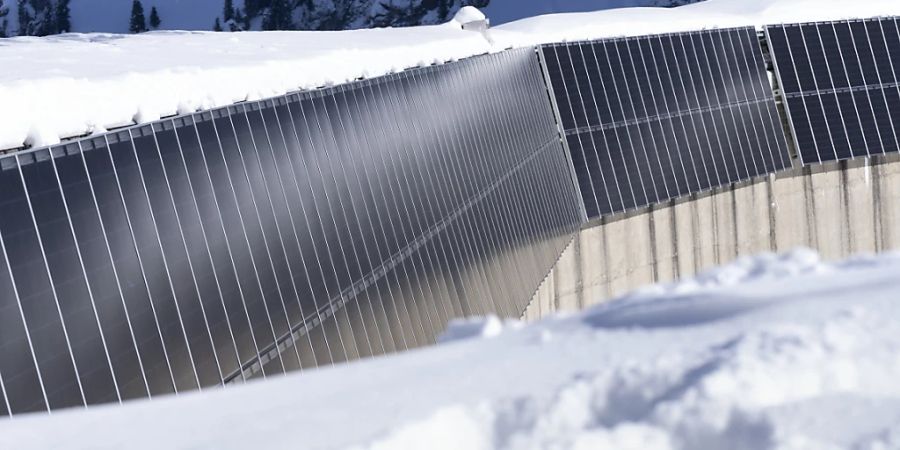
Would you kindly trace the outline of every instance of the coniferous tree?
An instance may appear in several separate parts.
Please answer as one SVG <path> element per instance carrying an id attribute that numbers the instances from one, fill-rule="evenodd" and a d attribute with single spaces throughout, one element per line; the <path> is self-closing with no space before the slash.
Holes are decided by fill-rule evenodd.
<path id="1" fill-rule="evenodd" d="M 222 32 L 223 30 L 220 21 L 218 17 L 216 17 L 214 24 L 213 31 L 218 32 Z"/>
<path id="2" fill-rule="evenodd" d="M 233 4 L 233 0 L 224 0 L 223 16 L 223 20 L 227 23 L 235 19 L 235 9 Z"/>
<path id="3" fill-rule="evenodd" d="M 268 30 L 292 30 L 294 27 L 292 16 L 293 12 L 293 8 L 289 1 L 290 0 L 272 0 L 272 2 L 268 12 L 263 21 L 263 29 Z"/>
<path id="4" fill-rule="evenodd" d="M 17 12 L 19 27 L 17 34 L 21 36 L 44 36 L 60 32 L 56 9 L 57 3 L 50 0 L 17 0 Z M 68 26 L 65 22 L 63 26 Z"/>
<path id="5" fill-rule="evenodd" d="M 152 29 L 157 29 L 160 27 L 161 21 L 157 10 L 155 6 L 152 6 L 149 18 L 149 24 Z"/>
<path id="6" fill-rule="evenodd" d="M 25 0 L 18 0 L 17 4 L 18 34 L 20 36 L 28 36 L 32 25 L 33 17 L 28 8 Z"/>
<path id="7" fill-rule="evenodd" d="M 240 23 L 243 30 L 251 30 L 251 22 L 253 18 L 247 10 L 246 5 L 243 12 L 236 8 L 236 15 L 235 19 L 236 23 Z"/>
<path id="8" fill-rule="evenodd" d="M 9 13 L 8 5 L 7 7 L 4 3 L 4 0 L 0 0 L 0 38 L 8 37 L 8 21 L 7 17 Z"/>
<path id="9" fill-rule="evenodd" d="M 228 27 L 231 32 L 241 31 L 241 25 L 244 21 L 244 17 L 241 13 L 240 8 L 235 8 L 234 13 L 233 19 L 227 22 Z M 249 27 L 245 28 L 249 30 Z"/>
<path id="10" fill-rule="evenodd" d="M 69 4 L 70 0 L 57 0 L 55 11 L 55 24 L 57 33 L 66 33 L 71 31 L 71 22 L 70 13 L 71 15 Z"/>
<path id="11" fill-rule="evenodd" d="M 133 0 L 131 15 L 129 25 L 129 31 L 132 33 L 139 33 L 148 31 L 143 6 L 139 0 Z"/>

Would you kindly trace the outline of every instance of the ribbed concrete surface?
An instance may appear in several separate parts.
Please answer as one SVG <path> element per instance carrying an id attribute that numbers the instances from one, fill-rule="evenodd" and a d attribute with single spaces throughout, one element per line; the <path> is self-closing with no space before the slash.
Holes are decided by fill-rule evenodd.
<path id="1" fill-rule="evenodd" d="M 837 260 L 856 254 L 900 249 L 900 156 L 890 155 L 795 169 L 775 176 L 680 200 L 625 216 L 612 217 L 589 225 L 575 238 L 541 286 L 523 315 L 525 319 L 532 320 L 556 311 L 573 311 L 609 299 L 650 283 L 671 281 L 742 256 L 767 251 L 782 252 L 801 246 L 817 249 L 825 260 Z"/>

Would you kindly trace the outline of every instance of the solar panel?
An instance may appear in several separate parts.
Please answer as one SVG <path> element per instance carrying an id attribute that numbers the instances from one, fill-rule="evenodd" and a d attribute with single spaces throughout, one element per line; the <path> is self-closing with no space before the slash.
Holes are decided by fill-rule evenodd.
<path id="1" fill-rule="evenodd" d="M 896 17 L 874 19 L 767 26 L 766 32 L 779 83 L 784 97 L 789 121 L 802 162 L 808 164 L 897 152 L 900 110 L 900 31 Z"/>
<path id="2" fill-rule="evenodd" d="M 331 87 L 200 112 L 0 157 L 0 416 L 154 396 L 236 382 L 434 343 L 450 319 L 479 313 L 518 317 L 583 220 L 534 48 L 523 48 Z"/>
<path id="3" fill-rule="evenodd" d="M 561 126 L 564 132 L 587 215 L 591 218 L 630 210 L 774 172 L 790 166 L 788 151 L 759 45 L 753 27 L 548 45 L 541 50 Z"/>

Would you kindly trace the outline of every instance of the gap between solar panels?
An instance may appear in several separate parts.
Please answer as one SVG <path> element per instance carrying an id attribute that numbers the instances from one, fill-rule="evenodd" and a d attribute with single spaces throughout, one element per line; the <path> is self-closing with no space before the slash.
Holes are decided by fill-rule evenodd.
<path id="1" fill-rule="evenodd" d="M 754 27 L 737 28 L 542 45 L 539 51 L 562 135 L 569 152 L 588 219 L 624 212 L 729 185 L 790 168 L 791 160 L 772 88 L 768 80 L 765 60 Z"/>

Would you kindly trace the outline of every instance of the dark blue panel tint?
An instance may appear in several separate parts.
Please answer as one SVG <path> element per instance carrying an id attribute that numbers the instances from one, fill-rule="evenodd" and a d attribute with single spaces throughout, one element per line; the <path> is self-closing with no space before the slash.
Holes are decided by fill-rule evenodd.
<path id="1" fill-rule="evenodd" d="M 115 180 L 120 188 L 125 204 L 151 300 L 154 306 L 178 391 L 196 388 L 198 384 L 198 377 L 189 344 L 189 335 L 181 313 L 181 307 L 176 298 L 168 264 L 163 253 L 160 231 L 156 224 L 147 191 L 135 153 L 135 148 L 127 131 L 106 137 L 109 144 L 108 153 L 112 155 Z M 191 329 L 191 336 L 203 335 L 204 331 Z M 200 345 L 199 340 L 193 340 Z"/>
<path id="2" fill-rule="evenodd" d="M 829 64 L 823 44 L 823 40 L 819 36 L 819 29 L 815 26 L 806 25 L 801 27 L 802 34 L 807 51 L 810 67 L 814 75 L 815 86 L 816 90 L 827 89 L 834 86 L 834 82 L 831 74 L 829 70 Z"/>
<path id="3" fill-rule="evenodd" d="M 111 245 L 107 240 L 80 149 L 76 143 L 59 148 L 54 162 L 85 271 L 99 321 L 104 334 L 106 346 L 121 397 L 127 399 L 147 396 L 148 392 L 137 349 L 137 335 L 131 325 L 130 317 L 131 313 L 123 299 L 123 292 L 120 286 L 117 270 L 113 268 Z"/>
<path id="4" fill-rule="evenodd" d="M 0 236 L 0 249 L 3 253 L 0 257 L 0 374 L 3 380 L 4 409 L 8 400 L 10 411 L 0 410 L 7 414 L 23 413 L 43 410 L 47 408 L 38 367 L 36 363 L 29 332 L 23 319 L 21 306 L 14 280 L 11 275 L 4 236 Z M 9 157 L 0 160 L 0 178 L 6 179 L 6 173 L 16 174 L 15 158 Z"/>
<path id="5" fill-rule="evenodd" d="M 572 92 L 578 92 L 584 119 L 576 111 L 570 122 L 563 120 L 572 157 L 582 196 L 592 213 L 600 214 L 607 209 L 618 212 L 719 186 L 781 169 L 788 158 L 780 125 L 764 104 L 772 103 L 773 99 L 753 29 L 739 29 L 569 44 L 554 48 L 566 50 L 565 62 L 574 66 L 572 76 L 561 76 L 554 82 L 555 69 L 548 69 L 554 91 L 565 89 L 573 103 Z"/>
<path id="6" fill-rule="evenodd" d="M 187 336 L 193 363 L 202 387 L 221 383 L 221 374 L 210 331 L 210 323 L 202 303 L 193 264 L 188 258 L 185 235 L 178 218 L 178 213 L 175 207 L 173 193 L 160 158 L 156 140 L 152 134 L 143 135 L 132 131 L 132 140 L 137 161 L 137 167 L 151 206 L 151 215 L 157 228 L 158 237 L 163 253 L 163 261 L 175 299 L 177 311 Z M 177 147 L 177 143 L 164 141 L 169 146 Z M 183 198 L 183 202 L 192 202 L 191 198 Z M 211 295 L 217 295 L 214 291 Z"/>
<path id="7" fill-rule="evenodd" d="M 766 29 L 770 50 L 774 56 L 774 63 L 779 76 L 780 86 L 783 92 L 788 93 L 794 93 L 800 91 L 794 59 L 788 46 L 787 30 L 781 26 L 773 26 Z"/>
<path id="8" fill-rule="evenodd" d="M 221 307 L 225 309 L 224 325 L 222 319 L 215 320 L 219 342 L 218 346 L 223 355 L 220 359 L 223 372 L 226 376 L 238 369 L 233 364 L 227 341 L 222 336 L 224 331 L 233 336 L 233 346 L 239 363 L 256 355 L 257 351 L 246 308 L 246 295 L 239 284 L 237 270 L 241 263 L 234 261 L 234 256 L 228 236 L 230 226 L 226 228 L 226 220 L 233 220 L 226 212 L 231 210 L 223 206 L 231 204 L 229 195 L 219 198 L 214 187 L 211 168 L 204 156 L 204 151 L 207 147 L 219 152 L 219 145 L 212 122 L 212 115 L 207 113 L 203 117 L 195 116 L 193 126 L 186 124 L 176 128 L 175 135 L 169 134 L 170 139 L 176 138 L 181 151 L 176 153 L 169 146 L 161 144 L 160 148 L 171 184 L 183 193 L 178 197 L 187 198 L 188 189 L 192 194 L 194 204 L 180 202 L 183 229 L 196 237 L 188 240 L 197 255 L 195 259 L 200 266 L 212 265 L 212 280 L 216 291 L 221 297 Z M 207 299 L 215 298 L 207 281 Z M 217 305 L 209 305 L 210 310 L 218 309 Z M 194 224 L 188 224 L 190 216 L 194 219 Z"/>
<path id="9" fill-rule="evenodd" d="M 19 169 L 19 164 L 32 165 L 36 162 L 34 154 L 27 154 L 22 156 L 4 160 L 0 172 L 0 228 L 10 269 L 24 317 L 25 328 L 29 331 L 34 354 L 50 408 L 59 408 L 84 405 L 83 393 L 70 350 L 71 346 L 56 294 L 52 286 L 39 238 L 31 213 L 31 208 Z M 33 403 L 24 405 L 25 409 L 33 409 L 37 406 Z M 44 160 L 50 158 L 47 150 Z"/>
<path id="10" fill-rule="evenodd" d="M 223 270 L 216 272 L 212 257 L 212 247 L 223 247 L 224 240 L 221 234 L 221 227 L 212 227 L 218 218 L 213 205 L 207 204 L 212 200 L 207 173 L 201 162 L 200 144 L 195 127 L 191 126 L 193 118 L 186 118 L 157 128 L 156 134 L 164 175 L 174 202 L 176 216 L 186 247 L 188 264 L 193 274 L 192 278 L 200 300 L 201 311 L 209 328 L 216 356 L 216 360 L 222 373 L 226 374 L 237 370 L 239 363 L 236 346 L 235 328 L 243 330 L 240 319 L 233 327 L 226 311 L 226 298 L 239 299 L 240 295 L 234 283 L 233 273 Z M 195 196 L 194 182 L 190 179 L 185 155 L 189 155 L 196 171 L 199 193 L 206 197 Z M 200 202 L 205 204 L 205 214 L 200 213 Z M 212 238 L 211 243 L 206 231 L 209 227 Z M 229 264 L 230 260 L 224 259 L 221 265 Z M 219 273 L 223 274 L 223 280 L 219 280 Z M 150 132 L 145 128 L 140 131 Z"/>
<path id="11" fill-rule="evenodd" d="M 105 234 L 113 262 L 112 266 L 131 325 L 145 379 L 151 395 L 173 392 L 174 388 L 170 359 L 162 339 L 159 313 L 151 299 L 148 281 L 142 260 L 138 252 L 129 213 L 122 196 L 105 138 L 99 138 L 77 144 L 83 149 L 82 156 L 88 175 L 88 181 L 92 197 L 100 213 L 100 224 Z"/>
<path id="12" fill-rule="evenodd" d="M 809 119 L 807 114 L 807 105 L 803 98 L 796 97 L 787 99 L 787 103 L 792 119 L 792 124 L 801 158 L 804 163 L 819 160 L 819 155 Z"/>
<path id="13" fill-rule="evenodd" d="M 816 89 L 809 92 L 800 116 L 794 107 L 789 109 L 791 123 L 796 132 L 803 162 L 838 160 L 896 151 L 898 146 L 894 120 L 896 105 L 896 86 L 881 87 L 895 81 L 897 76 L 891 49 L 899 44 L 895 19 L 872 19 L 861 21 L 847 21 L 791 26 L 787 28 L 803 28 L 802 36 L 791 36 L 790 50 L 802 46 L 809 49 L 809 58 L 805 60 L 790 59 L 791 55 L 778 46 L 772 46 L 773 56 L 782 79 L 788 71 L 815 73 Z M 768 30 L 771 39 L 779 30 L 771 26 Z M 813 135 L 812 140 L 804 136 L 807 127 Z M 787 96 L 796 95 L 793 91 L 787 91 Z M 811 144 L 815 148 L 802 148 Z"/>
<path id="14" fill-rule="evenodd" d="M 437 67 L 423 68 L 337 87 L 179 117 L 4 159 L 0 231 L 4 253 L 0 271 L 2 330 L 0 394 L 13 413 L 139 397 L 234 382 L 432 343 L 451 318 L 474 313 L 519 317 L 537 287 L 581 223 L 582 210 L 549 104 L 537 56 L 528 48 Z M 586 136 L 580 167 L 601 173 L 600 185 L 582 184 L 584 195 L 603 197 L 603 213 L 656 200 L 668 187 L 666 178 L 655 174 L 668 166 L 649 122 L 633 123 L 609 135 L 600 129 L 613 114 L 608 102 L 593 94 L 604 82 L 593 47 L 562 48 L 569 68 L 558 73 L 561 86 L 572 83 L 579 106 L 582 126 L 599 128 Z M 615 49 L 620 66 L 631 71 L 627 76 L 609 74 L 609 88 L 623 90 L 618 113 L 663 105 L 646 92 L 654 73 L 645 69 L 644 48 L 631 44 Z M 610 165 L 607 137 L 639 144 L 618 149 L 620 161 Z"/>
<path id="15" fill-rule="evenodd" d="M 850 87 L 850 84 L 843 56 L 838 46 L 838 40 L 835 27 L 830 25 L 824 25 L 820 26 L 808 25 L 807 28 L 815 29 L 823 51 L 827 70 L 830 75 L 829 84 L 823 85 L 823 89 L 830 87 L 837 89 Z M 815 44 L 816 35 L 811 35 L 809 39 Z"/>
<path id="16" fill-rule="evenodd" d="M 38 231 L 55 293 L 63 293 L 64 301 L 59 302 L 60 311 L 75 361 L 85 399 L 89 404 L 116 401 L 119 397 L 113 377 L 104 337 L 101 333 L 96 307 L 85 278 L 85 270 L 70 226 L 68 210 L 63 201 L 50 150 L 42 150 L 31 154 L 35 158 L 24 165 L 20 157 L 21 170 L 30 201 L 33 215 L 38 227 Z M 61 149 L 55 149 L 53 153 L 58 154 Z"/>

